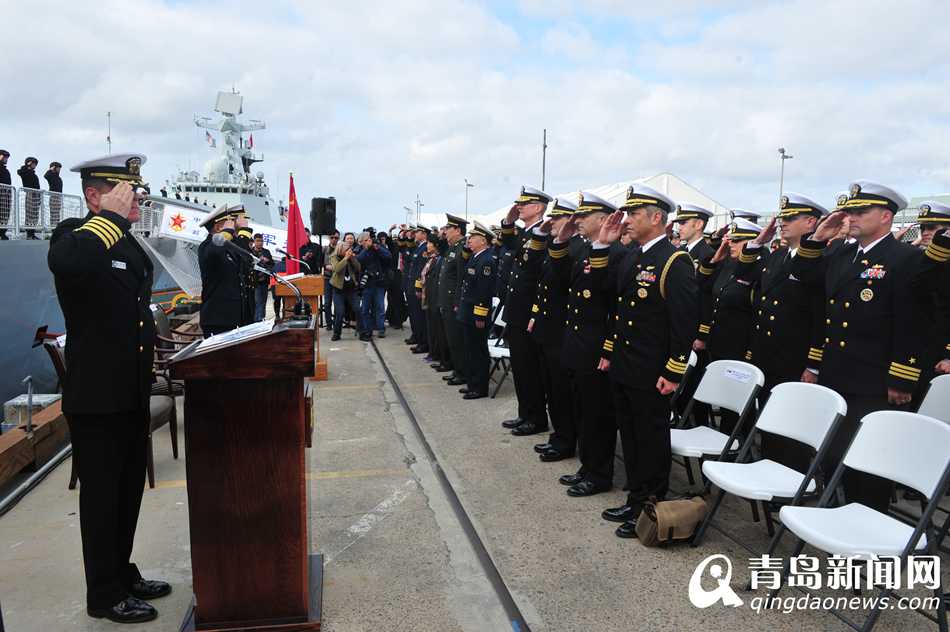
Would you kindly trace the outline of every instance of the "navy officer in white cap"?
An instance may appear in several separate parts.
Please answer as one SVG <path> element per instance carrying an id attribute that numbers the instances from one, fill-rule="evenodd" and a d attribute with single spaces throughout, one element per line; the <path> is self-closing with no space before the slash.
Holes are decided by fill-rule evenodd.
<path id="1" fill-rule="evenodd" d="M 155 331 L 150 306 L 153 266 L 143 249 L 129 231 L 140 215 L 139 202 L 145 187 L 139 170 L 147 158 L 141 154 L 117 154 L 81 163 L 70 170 L 80 173 L 88 213 L 83 219 L 71 218 L 60 222 L 51 236 L 48 261 L 66 323 L 66 376 L 63 386 L 63 409 L 69 425 L 75 461 L 80 482 L 80 525 L 87 592 L 87 611 L 90 616 L 125 623 L 149 621 L 158 615 L 147 601 L 172 592 L 167 582 L 144 580 L 130 559 L 144 486 Z"/>
<path id="2" fill-rule="evenodd" d="M 809 238 L 802 242 L 793 261 L 792 274 L 803 282 L 811 283 L 824 295 L 825 331 L 818 382 L 840 393 L 848 403 L 847 414 L 833 440 L 828 458 L 822 467 L 829 478 L 842 458 L 863 417 L 870 412 L 885 409 L 906 409 L 921 380 L 927 332 L 931 331 L 933 312 L 930 287 L 917 282 L 923 272 L 937 266 L 940 253 L 936 250 L 924 252 L 894 238 L 891 231 L 895 213 L 907 206 L 906 197 L 889 187 L 864 179 L 851 184 L 848 195 Z M 893 483 L 885 479 L 848 468 L 843 480 L 847 502 L 858 502 L 882 512 L 887 512 Z M 854 242 L 839 242 L 829 247 L 827 242 L 837 235 L 846 217 L 850 220 L 848 231 Z"/>
<path id="3" fill-rule="evenodd" d="M 202 281 L 202 300 L 200 314 L 200 324 L 203 333 L 206 337 L 236 328 L 245 323 L 245 316 L 248 308 L 246 280 L 241 258 L 223 247 L 214 244 L 213 236 L 220 233 L 224 239 L 245 250 L 249 250 L 252 233 L 242 205 L 225 205 L 218 206 L 199 223 L 208 231 L 208 236 L 198 247 L 198 258 Z"/>

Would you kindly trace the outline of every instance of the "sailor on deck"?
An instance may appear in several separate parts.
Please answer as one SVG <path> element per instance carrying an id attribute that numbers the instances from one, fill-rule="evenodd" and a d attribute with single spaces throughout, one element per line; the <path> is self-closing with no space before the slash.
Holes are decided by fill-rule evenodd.
<path id="1" fill-rule="evenodd" d="M 153 267 L 147 255 L 128 231 L 140 215 L 138 195 L 143 185 L 139 170 L 146 158 L 140 154 L 118 154 L 79 164 L 71 169 L 81 174 L 83 191 L 89 212 L 85 218 L 69 218 L 60 223 L 52 234 L 48 259 L 66 324 L 66 378 L 63 387 L 63 409 L 69 425 L 75 462 L 80 482 L 80 522 L 87 589 L 87 611 L 90 616 L 125 623 L 148 621 L 158 616 L 155 609 L 144 601 L 169 594 L 172 588 L 165 582 L 144 580 L 130 560 L 146 475 L 146 454 L 153 359 L 154 326 L 150 308 Z"/>

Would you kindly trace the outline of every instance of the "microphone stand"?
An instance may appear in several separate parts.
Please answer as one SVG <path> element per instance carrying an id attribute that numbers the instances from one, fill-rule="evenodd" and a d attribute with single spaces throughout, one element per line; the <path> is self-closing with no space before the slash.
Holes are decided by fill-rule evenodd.
<path id="1" fill-rule="evenodd" d="M 293 310 L 295 315 L 287 321 L 287 327 L 307 327 L 312 313 L 310 304 L 304 301 L 298 288 L 293 284 L 287 281 L 280 276 L 271 272 L 259 264 L 255 264 L 253 269 L 272 278 L 277 282 L 285 286 L 289 287 L 296 297 L 296 302 Z"/>
<path id="2" fill-rule="evenodd" d="M 288 258 L 306 267 L 309 274 L 313 272 L 309 264 L 297 258 L 292 256 L 286 251 L 281 249 L 277 249 L 277 252 L 284 255 Z"/>

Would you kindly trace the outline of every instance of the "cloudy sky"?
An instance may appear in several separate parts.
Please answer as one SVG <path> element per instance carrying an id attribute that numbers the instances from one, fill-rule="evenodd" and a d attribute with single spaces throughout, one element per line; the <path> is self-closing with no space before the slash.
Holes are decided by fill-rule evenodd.
<path id="1" fill-rule="evenodd" d="M 286 199 L 288 171 L 294 172 L 302 208 L 312 196 L 336 195 L 341 226 L 387 225 L 404 217 L 403 207 L 420 195 L 426 212 L 463 209 L 465 177 L 474 183 L 469 210 L 487 213 L 511 200 L 522 184 L 540 184 L 542 128 L 548 128 L 547 189 L 560 192 L 671 171 L 726 206 L 772 210 L 778 197 L 779 145 L 795 156 L 786 167 L 786 187 L 828 203 L 853 178 L 880 180 L 911 196 L 950 191 L 950 97 L 950 38 L 944 37 L 950 6 L 945 0 L 717 1 L 537 0 L 473 2 L 464 0 L 290 1 L 80 0 L 69 2 L 3 2 L 4 52 L 0 73 L 0 146 L 10 150 L 13 168 L 28 154 L 67 165 L 105 152 L 106 111 L 113 112 L 113 151 L 134 149 L 150 156 L 145 171 L 152 183 L 161 182 L 181 168 L 200 166 L 211 154 L 192 117 L 212 114 L 216 91 L 236 87 L 245 97 L 245 116 L 265 120 L 268 129 L 254 134 L 255 149 L 264 153 L 262 168 L 278 197 Z M 66 191 L 78 192 L 78 179 L 69 174 Z"/>

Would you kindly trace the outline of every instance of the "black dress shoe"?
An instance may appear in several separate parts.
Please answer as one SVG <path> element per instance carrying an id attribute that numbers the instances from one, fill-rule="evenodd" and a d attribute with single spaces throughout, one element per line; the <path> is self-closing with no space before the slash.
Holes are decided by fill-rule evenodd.
<path id="1" fill-rule="evenodd" d="M 516 417 L 516 418 L 503 421 L 501 424 L 504 428 L 512 429 L 524 423 L 524 420 L 520 417 Z"/>
<path id="2" fill-rule="evenodd" d="M 540 453 L 538 454 L 542 453 L 546 450 L 551 447 L 550 443 L 542 443 L 538 444 L 535 444 L 533 448 L 535 452 Z"/>
<path id="3" fill-rule="evenodd" d="M 463 399 L 467 400 L 483 398 L 489 395 L 486 393 L 481 393 L 473 391 L 468 391 L 463 395 Z"/>
<path id="4" fill-rule="evenodd" d="M 339 341 L 341 338 L 340 334 L 333 334 L 331 337 L 331 341 Z"/>
<path id="5" fill-rule="evenodd" d="M 542 462 L 554 462 L 574 457 L 573 453 L 563 452 L 555 448 L 548 448 L 548 449 L 540 453 L 539 457 Z"/>
<path id="6" fill-rule="evenodd" d="M 637 538 L 636 525 L 637 527 L 637 520 L 633 519 L 625 522 L 615 530 L 615 534 L 619 537 L 628 539 Z"/>
<path id="7" fill-rule="evenodd" d="M 595 495 L 602 492 L 608 491 L 609 488 L 602 488 L 595 485 L 592 481 L 586 480 L 582 480 L 582 481 L 568 488 L 567 493 L 569 496 L 576 497 L 585 497 Z"/>
<path id="8" fill-rule="evenodd" d="M 87 609 L 87 613 L 90 617 L 97 618 L 106 618 L 113 622 L 130 624 L 150 621 L 156 619 L 158 614 L 155 608 L 144 601 L 135 597 L 129 596 L 112 607 L 104 609 Z"/>
<path id="9" fill-rule="evenodd" d="M 470 391 L 469 390 L 467 387 L 468 386 L 464 386 L 458 390 L 459 393 L 466 394 Z"/>
<path id="10" fill-rule="evenodd" d="M 448 372 L 454 370 L 450 367 L 444 366 L 440 364 L 438 364 L 431 367 L 438 373 L 443 373 Z"/>
<path id="11" fill-rule="evenodd" d="M 609 508 L 602 512 L 602 518 L 608 521 L 622 523 L 637 519 L 642 508 L 639 506 L 631 506 L 626 504 L 619 507 Z"/>
<path id="12" fill-rule="evenodd" d="M 458 375 L 453 371 L 451 374 L 441 376 L 441 380 L 447 381 L 455 379 L 460 379 Z"/>
<path id="13" fill-rule="evenodd" d="M 428 347 L 420 346 L 416 345 L 418 346 L 415 346 L 410 349 L 413 354 L 419 354 L 428 353 L 429 351 Z"/>
<path id="14" fill-rule="evenodd" d="M 525 422 L 511 430 L 511 434 L 517 436 L 528 436 L 547 432 L 547 427 L 538 425 L 532 422 Z"/>
<path id="15" fill-rule="evenodd" d="M 403 340 L 406 345 L 415 345 L 416 343 L 415 339 L 411 337 L 408 338 Z"/>
<path id="16" fill-rule="evenodd" d="M 584 480 L 583 475 L 579 474 L 566 474 L 559 477 L 559 483 L 566 486 L 573 486 L 583 481 Z"/>
<path id="17" fill-rule="evenodd" d="M 132 596 L 142 600 L 148 601 L 169 595 L 172 591 L 171 585 L 165 581 L 140 579 L 130 586 L 129 591 Z"/>
<path id="18" fill-rule="evenodd" d="M 447 384 L 451 386 L 463 385 L 467 383 L 466 379 L 462 379 L 457 377 L 452 378 L 447 380 Z"/>

